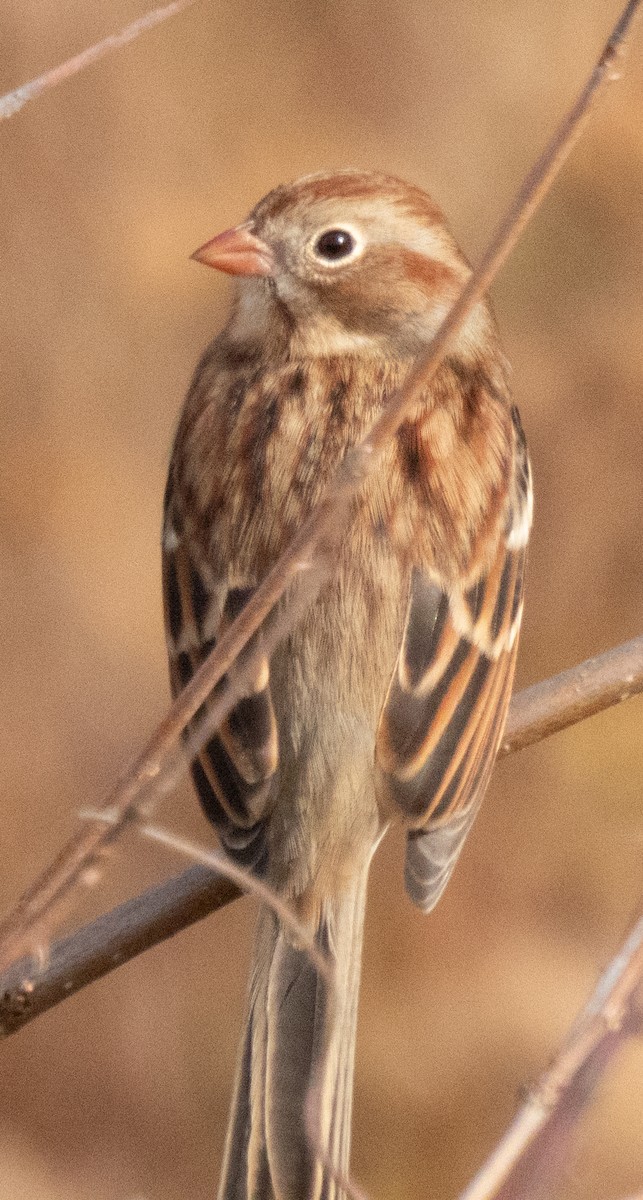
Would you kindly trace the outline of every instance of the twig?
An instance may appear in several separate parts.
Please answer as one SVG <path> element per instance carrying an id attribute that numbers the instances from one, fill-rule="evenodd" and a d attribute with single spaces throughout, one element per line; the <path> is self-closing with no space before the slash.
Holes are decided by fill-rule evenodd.
<path id="1" fill-rule="evenodd" d="M 525 1183 L 524 1161 L 526 1153 L 531 1149 L 530 1176 L 534 1180 L 546 1165 L 557 1138 L 566 1125 L 570 1126 L 585 1106 L 589 1094 L 607 1062 L 622 1045 L 626 1037 L 641 1031 L 641 1016 L 636 1006 L 636 994 L 643 980 L 643 915 L 641 915 L 618 954 L 611 962 L 550 1068 L 546 1071 L 484 1166 L 461 1195 L 459 1200 L 506 1200 L 524 1193 L 512 1188 L 512 1174 L 520 1162 L 521 1184 Z"/>
<path id="2" fill-rule="evenodd" d="M 320 1137 L 322 1105 L 321 1098 L 321 1080 L 314 1080 L 308 1091 L 306 1099 L 304 1112 L 306 1136 L 310 1147 L 320 1163 L 324 1172 L 334 1180 L 339 1190 L 339 1195 L 346 1196 L 348 1200 L 369 1200 L 368 1196 L 352 1177 L 334 1164 Z"/>
<path id="3" fill-rule="evenodd" d="M 333 974 L 331 960 L 319 949 L 310 933 L 310 929 L 297 918 L 291 906 L 272 888 L 243 868 L 239 867 L 222 852 L 206 850 L 191 841 L 158 826 L 138 825 L 138 831 L 141 835 L 157 842 L 200 864 L 220 873 L 241 889 L 252 894 L 273 911 L 283 925 L 288 928 L 300 946 L 305 949 L 311 962 L 328 984 L 332 986 Z"/>
<path id="4" fill-rule="evenodd" d="M 26 103 L 71 77 L 116 49 L 136 39 L 140 34 L 184 10 L 194 4 L 197 0 L 173 0 L 168 5 L 152 10 L 117 33 L 109 36 L 56 67 L 0 98 L 0 121 L 8 119 L 20 111 Z"/>
<path id="5" fill-rule="evenodd" d="M 288 903 L 273 889 L 233 862 L 224 853 L 208 851 L 188 840 L 157 826 L 139 824 L 138 829 L 141 835 L 148 837 L 214 870 L 219 871 L 245 891 L 253 894 L 272 910 L 286 928 L 294 935 L 299 947 L 307 952 L 307 957 L 325 982 L 327 1015 L 338 1002 L 333 956 L 322 951 L 310 933 L 310 929 L 299 921 Z M 365 1195 L 350 1178 L 337 1168 L 323 1146 L 319 1136 L 321 1111 L 317 1099 L 321 1080 L 316 1079 L 309 1089 L 305 1113 L 306 1132 L 311 1148 L 320 1160 L 323 1168 L 340 1186 L 349 1200 L 367 1200 Z M 323 1071 L 323 1058 L 317 1068 Z"/>
<path id="6" fill-rule="evenodd" d="M 522 691 L 513 697 L 500 750 L 501 755 L 523 748 L 643 691 L 643 634 L 607 652 Z"/>
<path id="7" fill-rule="evenodd" d="M 10 1034 L 96 979 L 240 896 L 241 890 L 221 873 L 197 866 L 125 903 L 52 946 L 47 967 L 35 973 L 31 959 L 21 959 L 0 977 L 0 1035 Z M 643 636 L 519 693 L 512 700 L 502 753 L 508 753 L 545 738 L 643 689 Z M 581 685 L 586 691 L 579 695 Z"/>
<path id="8" fill-rule="evenodd" d="M 296 938 L 299 946 L 306 951 L 308 958 L 325 982 L 327 1016 L 337 1003 L 337 991 L 333 957 L 320 949 L 309 929 L 299 921 L 288 904 L 274 890 L 243 868 L 239 867 L 222 853 L 207 851 L 190 841 L 159 827 L 148 825 L 138 825 L 140 833 L 188 857 L 223 873 L 227 878 L 258 898 L 271 909 Z M 319 1134 L 321 1123 L 321 1110 L 318 1100 L 321 1081 L 318 1077 L 309 1088 L 305 1109 L 306 1134 L 311 1148 L 319 1159 L 323 1169 L 342 1189 L 348 1200 L 367 1200 L 365 1193 L 342 1171 L 334 1164 L 322 1143 Z M 323 1058 L 318 1065 L 318 1071 L 323 1071 Z"/>
<path id="9" fill-rule="evenodd" d="M 182 727 L 175 715 L 187 691 L 181 693 L 156 731 L 145 752 L 124 775 L 104 804 L 96 809 L 96 820 L 82 828 L 69 840 L 49 867 L 23 895 L 16 908 L 0 925 L 0 973 L 21 953 L 36 953 L 43 958 L 43 948 L 49 946 L 54 914 L 60 910 L 73 888 L 87 881 L 94 882 L 97 869 L 108 848 L 122 833 L 124 829 L 144 815 L 152 801 L 178 781 L 187 769 L 190 759 L 211 734 L 244 690 L 248 680 L 253 678 L 265 655 L 269 655 L 302 610 L 323 573 L 325 563 L 321 562 L 304 573 L 290 592 L 288 606 L 276 609 L 262 626 L 261 642 L 245 649 L 242 658 L 236 662 L 233 676 L 223 681 L 188 740 L 186 753 L 180 738 Z M 100 813 L 109 814 L 109 820 L 101 819 Z"/>
<path id="10" fill-rule="evenodd" d="M 585 87 L 527 178 L 468 283 L 435 336 L 425 356 L 421 356 L 403 388 L 392 399 L 363 441 L 348 455 L 323 498 L 286 551 L 175 702 L 145 748 L 108 797 L 103 806 L 116 814 L 117 823 L 111 828 L 98 821 L 77 833 L 27 892 L 0 929 L 0 971 L 48 930 L 61 904 L 108 844 L 137 816 L 141 794 L 153 781 L 160 782 L 165 764 L 172 755 L 184 729 L 296 577 L 312 564 L 324 541 L 326 552 L 341 535 L 351 496 L 375 467 L 382 449 L 436 371 L 445 352 L 471 310 L 486 291 L 549 188 L 584 127 L 602 89 L 617 76 L 616 63 L 624 54 L 625 39 L 640 0 L 629 1 Z M 226 713 L 235 702 L 234 692 L 228 691 Z"/>
<path id="11" fill-rule="evenodd" d="M 307 1140 L 313 1153 L 322 1165 L 322 1169 L 336 1182 L 339 1196 L 347 1196 L 347 1200 L 368 1200 L 368 1196 L 355 1181 L 333 1162 L 319 1134 L 320 1124 L 322 1124 L 322 1099 L 318 1082 L 314 1082 L 308 1091 L 304 1113 Z"/>
<path id="12" fill-rule="evenodd" d="M 139 954 L 227 904 L 241 895 L 240 889 L 219 873 L 200 866 L 196 866 L 106 913 L 67 938 L 52 944 L 46 968 L 37 972 L 31 959 L 18 961 L 3 977 L 0 986 L 0 1035 L 5 1036 L 16 1031 L 32 1019 Z"/>

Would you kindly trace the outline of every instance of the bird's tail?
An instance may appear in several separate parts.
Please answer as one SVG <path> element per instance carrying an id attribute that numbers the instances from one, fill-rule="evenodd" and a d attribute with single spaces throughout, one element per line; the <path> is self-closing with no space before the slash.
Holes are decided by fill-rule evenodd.
<path id="1" fill-rule="evenodd" d="M 293 945 L 292 935 L 271 911 L 262 909 L 257 934 L 248 1016 L 241 1047 L 218 1200 L 339 1200 L 345 1195 L 322 1161 L 322 1157 L 345 1176 L 349 1166 L 354 1056 L 365 896 L 368 870 L 366 866 L 352 889 L 327 907 L 316 931 L 316 943 L 333 967 L 330 982 L 315 965 L 306 950 Z"/>

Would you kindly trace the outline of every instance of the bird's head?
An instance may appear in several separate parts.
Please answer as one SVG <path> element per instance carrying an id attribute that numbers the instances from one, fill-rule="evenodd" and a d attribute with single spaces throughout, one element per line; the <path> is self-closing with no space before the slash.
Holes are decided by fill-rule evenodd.
<path id="1" fill-rule="evenodd" d="M 423 190 L 384 174 L 348 170 L 309 176 L 271 191 L 241 224 L 216 236 L 192 255 L 198 261 L 240 278 L 239 297 L 228 332 L 243 343 L 267 330 L 278 318 L 289 327 L 290 350 L 314 356 L 369 351 L 404 357 L 418 353 L 430 340 L 471 272 L 448 231 L 441 211 Z M 478 341 L 489 318 L 484 304 L 474 310 L 460 339 Z"/>

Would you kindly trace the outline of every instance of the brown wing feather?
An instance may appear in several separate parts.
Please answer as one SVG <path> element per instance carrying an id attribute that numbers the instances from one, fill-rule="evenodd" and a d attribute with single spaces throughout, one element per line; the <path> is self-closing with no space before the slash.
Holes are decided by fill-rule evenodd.
<path id="1" fill-rule="evenodd" d="M 204 812 L 215 825 L 228 852 L 245 866 L 260 870 L 266 859 L 264 820 L 269 807 L 278 765 L 278 735 L 270 688 L 269 663 L 263 658 L 252 680 L 244 682 L 244 693 L 221 726 L 201 749 L 192 763 L 192 775 Z M 163 545 L 163 577 L 166 630 L 172 691 L 174 695 L 187 683 L 225 628 L 238 613 L 252 593 L 252 587 L 221 588 L 202 566 L 195 563 L 181 534 L 181 522 L 168 484 Z"/>
<path id="2" fill-rule="evenodd" d="M 400 654 L 389 688 L 377 733 L 376 756 L 381 789 L 409 826 L 405 879 L 411 898 L 426 911 L 436 903 L 450 875 L 485 790 L 501 738 L 511 692 L 522 607 L 523 574 L 531 516 L 531 486 L 526 452 L 518 424 L 516 430 L 516 467 L 507 519 L 493 558 L 484 575 L 469 590 L 443 589 L 424 572 L 413 572 L 407 618 Z"/>

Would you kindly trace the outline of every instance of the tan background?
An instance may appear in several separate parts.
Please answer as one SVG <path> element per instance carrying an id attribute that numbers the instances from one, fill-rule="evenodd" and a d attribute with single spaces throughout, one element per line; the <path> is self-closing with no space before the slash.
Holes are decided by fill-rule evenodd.
<path id="1" fill-rule="evenodd" d="M 0 130 L 2 410 L 0 416 L 0 783 L 2 798 L 0 902 L 7 907 L 73 828 L 77 809 L 98 800 L 162 713 L 168 701 L 159 590 L 158 533 L 167 456 L 177 412 L 195 360 L 226 312 L 227 284 L 187 260 L 192 248 L 239 218 L 275 183 L 324 166 L 386 167 L 427 187 L 444 206 L 463 247 L 474 259 L 529 163 L 578 87 L 609 29 L 618 0 L 354 3 L 272 0 L 201 4 L 28 107 Z M 500 765 L 485 808 L 444 901 L 428 920 L 414 912 L 402 893 L 400 843 L 393 837 L 378 856 L 371 887 L 357 1071 L 354 1167 L 360 1181 L 377 1200 L 455 1196 L 501 1133 L 524 1087 L 545 1065 L 634 912 L 641 885 L 641 701 L 634 701 Z M 640 632 L 642 601 L 643 30 L 638 30 L 629 67 L 493 291 L 534 461 L 538 503 L 518 682 L 532 682 Z M 202 1200 L 214 1196 L 252 933 L 252 903 L 244 902 L 121 970 L 21 1033 L 1 1049 L 0 1200 Z M 614 1200 L 643 1186 L 643 1047 L 628 1049 L 582 1128 L 563 1186 L 565 1199 Z M 3 0 L 0 91 L 14 87 L 141 14 L 135 0 Z M 83 919 L 180 864 L 131 840 L 114 857 L 103 883 L 80 906 Z M 187 785 L 163 811 L 172 824 L 210 838 Z"/>

